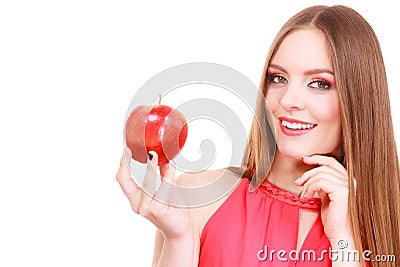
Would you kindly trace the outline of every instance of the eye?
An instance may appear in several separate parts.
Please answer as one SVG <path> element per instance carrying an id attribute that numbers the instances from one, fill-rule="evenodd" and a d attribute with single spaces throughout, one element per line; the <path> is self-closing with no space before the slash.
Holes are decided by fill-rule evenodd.
<path id="1" fill-rule="evenodd" d="M 331 84 L 325 81 L 321 80 L 315 80 L 311 81 L 308 85 L 309 87 L 319 90 L 329 90 L 331 88 Z"/>
<path id="2" fill-rule="evenodd" d="M 286 78 L 280 75 L 271 75 L 270 78 L 271 83 L 276 84 L 286 84 L 288 82 Z"/>

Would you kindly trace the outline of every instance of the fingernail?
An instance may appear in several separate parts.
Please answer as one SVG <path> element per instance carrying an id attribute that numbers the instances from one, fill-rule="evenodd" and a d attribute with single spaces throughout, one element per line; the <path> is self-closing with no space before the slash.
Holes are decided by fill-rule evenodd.
<path id="1" fill-rule="evenodd" d="M 301 177 L 297 179 L 293 182 L 297 184 L 301 179 Z"/>
<path id="2" fill-rule="evenodd" d="M 309 156 L 304 156 L 301 158 L 306 159 L 312 158 Z"/>
<path id="3" fill-rule="evenodd" d="M 150 152 L 148 152 L 148 156 L 150 161 L 152 160 L 153 156 Z"/>
<path id="4" fill-rule="evenodd" d="M 307 198 L 308 196 L 308 194 L 306 193 L 304 193 L 303 198 Z"/>

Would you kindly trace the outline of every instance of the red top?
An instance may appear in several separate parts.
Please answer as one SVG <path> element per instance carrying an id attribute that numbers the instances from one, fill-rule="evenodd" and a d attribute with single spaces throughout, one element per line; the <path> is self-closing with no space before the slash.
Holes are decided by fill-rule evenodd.
<path id="1" fill-rule="evenodd" d="M 318 198 L 307 199 L 301 198 L 294 194 L 283 190 L 266 181 L 253 193 L 248 190 L 250 181 L 244 178 L 237 187 L 215 213 L 211 217 L 205 225 L 201 236 L 200 245 L 199 267 L 234 267 L 277 266 L 282 267 L 295 266 L 299 267 L 324 266 L 331 266 L 329 255 L 330 242 L 325 235 L 321 218 L 320 209 L 321 203 Z M 299 221 L 299 209 L 316 210 L 318 216 L 306 238 L 300 251 L 296 251 Z"/>

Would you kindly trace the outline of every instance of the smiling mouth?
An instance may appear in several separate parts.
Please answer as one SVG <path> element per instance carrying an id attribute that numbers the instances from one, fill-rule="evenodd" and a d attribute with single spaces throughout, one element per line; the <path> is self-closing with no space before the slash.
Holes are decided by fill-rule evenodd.
<path id="1" fill-rule="evenodd" d="M 290 136 L 294 136 L 301 135 L 305 134 L 309 132 L 317 126 L 317 124 L 310 123 L 294 120 L 292 119 L 280 118 L 280 127 L 283 133 Z"/>
<path id="2" fill-rule="evenodd" d="M 281 124 L 285 127 L 291 130 L 312 129 L 310 128 L 312 128 L 316 126 L 317 124 L 308 123 L 290 122 L 285 120 L 281 120 Z"/>

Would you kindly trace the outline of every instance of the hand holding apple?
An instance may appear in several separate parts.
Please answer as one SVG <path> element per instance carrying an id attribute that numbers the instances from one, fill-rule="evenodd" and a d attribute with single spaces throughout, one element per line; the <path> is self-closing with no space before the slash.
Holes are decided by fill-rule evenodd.
<path id="1" fill-rule="evenodd" d="M 155 151 L 158 155 L 158 166 L 164 165 L 177 156 L 183 147 L 186 141 L 188 129 L 186 120 L 182 113 L 170 106 L 158 104 L 153 106 L 137 106 L 130 114 L 125 125 L 125 137 L 127 146 L 132 152 L 132 159 L 146 164 L 149 151 Z"/>

